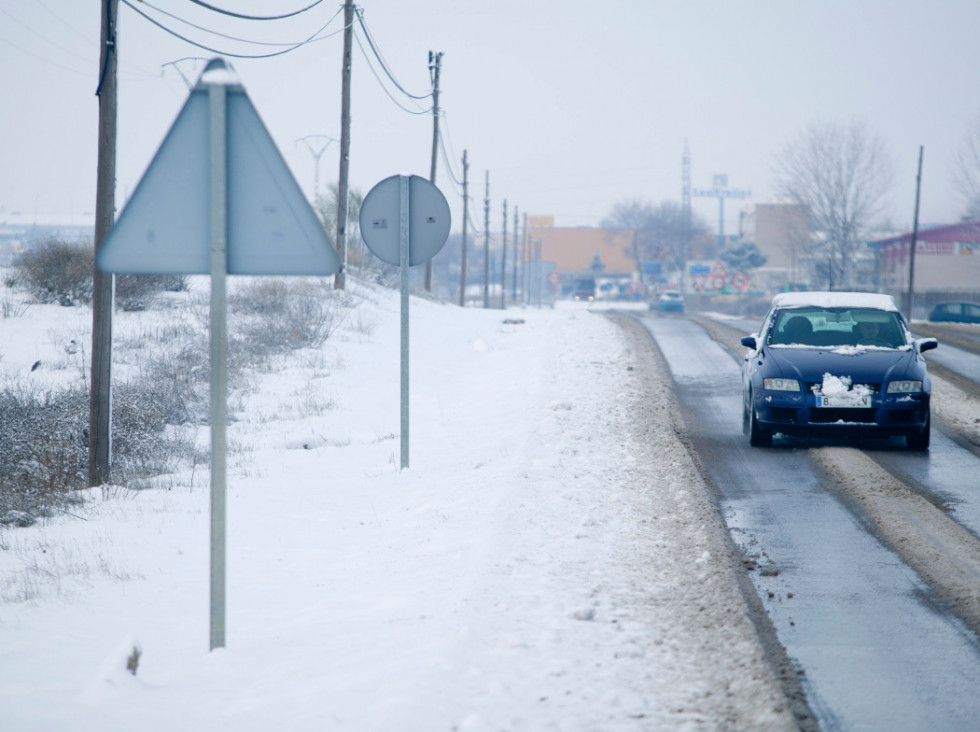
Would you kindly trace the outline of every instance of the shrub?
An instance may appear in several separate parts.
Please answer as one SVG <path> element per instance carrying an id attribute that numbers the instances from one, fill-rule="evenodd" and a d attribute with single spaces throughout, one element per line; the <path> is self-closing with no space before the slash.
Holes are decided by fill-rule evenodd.
<path id="1" fill-rule="evenodd" d="M 17 282 L 26 288 L 33 298 L 40 303 L 56 303 L 66 306 L 91 303 L 93 282 L 94 253 L 90 242 L 72 243 L 51 236 L 34 244 L 16 257 L 14 263 L 20 272 Z"/>
<path id="2" fill-rule="evenodd" d="M 151 308 L 159 294 L 165 291 L 178 292 L 187 290 L 186 277 L 179 275 L 117 275 L 115 279 L 115 301 L 120 308 L 126 311 L 143 311 Z"/>
<path id="3" fill-rule="evenodd" d="M 0 392 L 0 514 L 10 510 L 30 511 L 62 504 L 71 490 L 85 487 L 87 464 L 88 395 L 76 389 L 40 393 L 8 386 Z"/>
<path id="4" fill-rule="evenodd" d="M 312 348 L 321 346 L 337 326 L 339 319 L 332 292 L 320 283 L 305 279 L 261 278 L 245 283 L 229 296 L 229 305 L 233 315 L 230 324 L 230 337 L 229 352 L 233 358 L 239 357 L 254 365 L 269 356 L 307 347 Z"/>
<path id="5" fill-rule="evenodd" d="M 87 389 L 70 388 L 43 392 L 10 385 L 0 390 L 0 517 L 13 510 L 43 515 L 69 503 L 72 491 L 87 487 L 89 401 Z M 174 461 L 193 452 L 191 440 L 168 428 L 169 416 L 180 411 L 179 396 L 165 384 L 144 380 L 118 385 L 114 388 L 112 466 L 114 480 L 156 475 L 171 469 Z"/>

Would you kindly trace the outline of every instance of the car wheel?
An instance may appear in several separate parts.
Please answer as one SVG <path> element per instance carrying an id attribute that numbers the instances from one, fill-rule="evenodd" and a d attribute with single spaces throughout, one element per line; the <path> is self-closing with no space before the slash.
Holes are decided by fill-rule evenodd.
<path id="1" fill-rule="evenodd" d="M 772 445 L 773 437 L 772 432 L 761 427 L 758 422 L 757 415 L 750 392 L 748 412 L 749 430 L 748 428 L 750 445 L 754 447 L 767 447 Z"/>
<path id="2" fill-rule="evenodd" d="M 919 433 L 906 436 L 906 445 L 907 449 L 920 451 L 928 449 L 930 444 L 931 420 L 928 416 L 924 429 Z"/>

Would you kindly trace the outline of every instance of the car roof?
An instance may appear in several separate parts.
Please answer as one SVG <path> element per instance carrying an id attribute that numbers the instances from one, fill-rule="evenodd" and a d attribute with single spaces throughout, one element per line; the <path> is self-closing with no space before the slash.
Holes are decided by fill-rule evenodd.
<path id="1" fill-rule="evenodd" d="M 773 299 L 772 306 L 780 308 L 811 307 L 815 306 L 829 308 L 867 308 L 894 311 L 898 311 L 892 296 L 875 293 L 853 292 L 789 292 L 777 294 Z"/>

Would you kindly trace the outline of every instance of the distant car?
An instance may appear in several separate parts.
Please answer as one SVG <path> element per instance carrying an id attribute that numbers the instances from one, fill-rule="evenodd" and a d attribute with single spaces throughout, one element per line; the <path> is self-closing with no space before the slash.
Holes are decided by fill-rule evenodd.
<path id="1" fill-rule="evenodd" d="M 596 283 L 594 277 L 586 276 L 575 277 L 573 296 L 576 301 L 587 301 L 591 302 L 595 299 L 596 291 Z"/>
<path id="2" fill-rule="evenodd" d="M 908 449 L 923 450 L 929 448 L 931 383 L 922 353 L 939 345 L 933 337 L 914 340 L 905 321 L 890 296 L 864 293 L 828 292 L 781 293 L 775 297 L 758 335 L 743 337 L 741 343 L 749 349 L 742 364 L 743 402 L 743 431 L 753 446 L 770 446 L 775 433 L 811 436 L 857 436 L 880 437 L 904 436 Z"/>
<path id="3" fill-rule="evenodd" d="M 929 321 L 940 322 L 980 323 L 980 304 L 971 302 L 943 302 L 935 304 L 929 316 Z"/>
<path id="4" fill-rule="evenodd" d="M 684 312 L 685 302 L 683 297 L 680 292 L 674 291 L 665 291 L 658 296 L 657 303 L 657 310 L 663 312 Z"/>

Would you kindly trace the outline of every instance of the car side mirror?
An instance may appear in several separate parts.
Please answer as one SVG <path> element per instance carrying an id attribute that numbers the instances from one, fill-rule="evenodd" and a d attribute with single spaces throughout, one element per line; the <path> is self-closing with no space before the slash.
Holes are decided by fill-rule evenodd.
<path id="1" fill-rule="evenodd" d="M 757 351 L 757 340 L 755 336 L 746 336 L 740 339 L 741 345 L 752 349 Z"/>
<path id="2" fill-rule="evenodd" d="M 920 353 L 937 348 L 938 346 L 938 341 L 934 338 L 924 338 L 916 340 L 916 344 Z"/>

